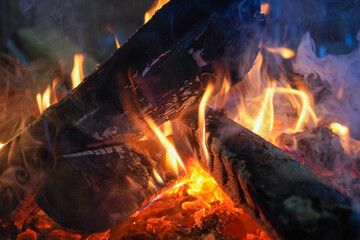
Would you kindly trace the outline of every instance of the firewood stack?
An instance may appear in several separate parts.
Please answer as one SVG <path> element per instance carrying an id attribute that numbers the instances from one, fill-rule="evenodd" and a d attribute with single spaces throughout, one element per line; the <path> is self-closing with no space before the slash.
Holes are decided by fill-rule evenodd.
<path id="1" fill-rule="evenodd" d="M 8 217 L 25 195 L 36 193 L 37 204 L 60 225 L 89 233 L 103 231 L 123 221 L 139 209 L 145 201 L 158 193 L 148 187 L 148 180 L 154 178 L 153 169 L 163 167 L 158 159 L 137 151 L 132 142 L 140 139 L 144 117 L 153 118 L 157 124 L 179 116 L 180 112 L 198 104 L 208 81 L 227 74 L 234 85 L 251 69 L 258 51 L 264 19 L 260 11 L 260 1 L 254 0 L 173 0 L 165 6 L 112 56 L 85 79 L 83 83 L 60 102 L 46 110 L 39 119 L 31 124 L 4 146 L 0 153 L 0 196 L 1 202 L 0 217 Z M 201 154 L 199 158 L 203 168 L 209 172 L 237 206 L 242 207 L 275 239 L 355 239 L 355 214 L 351 200 L 284 152 L 229 119 L 217 111 L 210 111 L 206 118 L 207 131 L 210 135 L 207 144 L 210 154 L 210 161 Z M 203 153 L 197 131 L 197 114 L 186 115 L 184 120 L 193 130 L 193 143 L 199 154 Z"/>

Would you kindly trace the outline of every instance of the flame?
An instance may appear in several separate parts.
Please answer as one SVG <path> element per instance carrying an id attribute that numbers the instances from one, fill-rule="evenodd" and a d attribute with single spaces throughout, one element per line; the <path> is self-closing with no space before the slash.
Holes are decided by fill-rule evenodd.
<path id="1" fill-rule="evenodd" d="M 268 3 L 262 3 L 261 6 L 261 13 L 265 15 L 268 15 L 270 13 L 271 9 L 271 5 Z"/>
<path id="2" fill-rule="evenodd" d="M 212 176 L 211 176 L 206 172 L 197 164 L 190 168 L 190 173 L 188 179 L 188 184 L 189 188 L 187 189 L 187 193 L 192 196 L 196 196 L 206 207 L 211 207 L 211 203 L 215 201 L 219 201 L 221 202 L 228 198 L 223 192 L 218 185 Z"/>
<path id="3" fill-rule="evenodd" d="M 114 34 L 115 41 L 117 49 L 119 49 L 121 46 L 116 35 Z"/>
<path id="4" fill-rule="evenodd" d="M 271 79 L 261 68 L 263 64 L 263 56 L 259 54 L 253 67 L 246 76 L 243 81 L 232 89 L 231 94 L 236 97 L 230 98 L 230 102 L 235 100 L 236 108 L 227 109 L 227 114 L 235 121 L 262 137 L 275 144 L 275 140 L 277 136 L 284 132 L 289 133 L 295 133 L 303 130 L 309 124 L 317 125 L 318 118 L 313 109 L 313 96 L 305 90 L 296 89 L 291 86 L 281 79 L 277 81 Z"/>
<path id="5" fill-rule="evenodd" d="M 345 126 L 338 123 L 331 123 L 330 125 L 330 129 L 336 134 L 340 136 L 344 136 L 348 134 L 349 132 L 349 131 L 348 127 Z"/>
<path id="6" fill-rule="evenodd" d="M 333 133 L 337 134 L 340 138 L 340 142 L 346 154 L 356 158 L 357 157 L 360 150 L 360 141 L 353 139 L 350 135 L 350 131 L 348 127 L 339 123 L 334 122 L 329 125 L 329 127 Z"/>
<path id="7" fill-rule="evenodd" d="M 40 113 L 41 113 L 52 104 L 50 102 L 51 92 L 51 88 L 49 85 L 44 92 L 43 94 L 38 93 L 36 96 L 36 98 L 38 106 Z"/>
<path id="8" fill-rule="evenodd" d="M 153 173 L 155 177 L 155 179 L 159 184 L 164 185 L 165 184 L 163 180 L 159 174 L 155 169 L 153 169 Z"/>
<path id="9" fill-rule="evenodd" d="M 5 144 L 4 143 L 0 143 L 0 150 Z"/>
<path id="10" fill-rule="evenodd" d="M 114 35 L 115 43 L 118 50 L 121 46 L 116 35 L 115 31 L 109 26 L 105 28 L 105 30 L 113 34 Z"/>
<path id="11" fill-rule="evenodd" d="M 72 87 L 73 89 L 77 87 L 81 82 L 84 77 L 83 71 L 83 67 L 84 55 L 82 54 L 75 54 L 74 57 L 74 64 L 72 72 L 71 71 Z"/>
<path id="12" fill-rule="evenodd" d="M 206 130 L 205 117 L 206 107 L 209 100 L 214 90 L 214 86 L 212 84 L 208 84 L 199 106 L 198 117 L 198 125 L 200 130 L 201 128 L 201 141 L 203 154 L 205 155 L 205 158 L 207 162 L 208 164 L 210 161 L 209 153 L 207 149 L 206 138 Z"/>
<path id="13" fill-rule="evenodd" d="M 147 12 L 145 13 L 144 18 L 144 24 L 148 22 L 156 12 L 157 10 L 161 9 L 163 5 L 167 4 L 170 0 L 155 0 L 154 2 Z"/>
<path id="14" fill-rule="evenodd" d="M 274 47 L 263 46 L 263 48 L 267 50 L 269 52 L 279 54 L 282 58 L 287 59 L 293 58 L 295 56 L 295 52 L 291 49 L 284 47 L 278 47 L 274 48 Z"/>
<path id="15" fill-rule="evenodd" d="M 178 165 L 179 165 L 186 171 L 185 167 L 179 155 L 176 150 L 175 146 L 169 141 L 167 137 L 161 129 L 154 123 L 152 119 L 145 117 L 144 119 L 148 125 L 155 134 L 159 140 L 166 150 L 166 163 L 168 167 L 172 168 L 175 173 L 179 175 Z"/>

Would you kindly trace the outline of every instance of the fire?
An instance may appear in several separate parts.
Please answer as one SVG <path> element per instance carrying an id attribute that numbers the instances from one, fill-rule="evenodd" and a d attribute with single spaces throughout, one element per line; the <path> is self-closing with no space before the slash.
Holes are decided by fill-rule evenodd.
<path id="1" fill-rule="evenodd" d="M 116 35 L 114 34 L 115 41 L 117 49 L 119 49 L 121 46 Z"/>
<path id="2" fill-rule="evenodd" d="M 344 136 L 348 134 L 349 133 L 349 129 L 345 126 L 338 123 L 331 123 L 330 125 L 330 129 L 336 134 L 340 136 Z"/>
<path id="3" fill-rule="evenodd" d="M 172 144 L 164 133 L 153 121 L 153 120 L 145 116 L 145 120 L 148 125 L 155 134 L 159 140 L 166 150 L 166 163 L 169 168 L 173 169 L 173 171 L 177 174 L 179 174 L 178 165 L 179 165 L 185 170 L 186 170 L 181 158 L 176 150 L 175 146 Z M 168 131 L 170 130 L 165 130 Z"/>
<path id="4" fill-rule="evenodd" d="M 205 157 L 208 163 L 209 163 L 210 159 L 206 144 L 206 133 L 205 118 L 206 106 L 214 90 L 214 86 L 212 84 L 208 84 L 208 85 L 200 103 L 199 108 L 198 114 L 198 118 L 199 124 L 198 122 L 199 128 L 200 130 L 201 128 L 201 138 L 202 150 Z"/>
<path id="5" fill-rule="evenodd" d="M 225 101 L 236 101 L 236 108 L 227 108 L 228 115 L 235 121 L 271 142 L 275 144 L 275 140 L 278 135 L 282 133 L 295 133 L 303 130 L 309 124 L 317 125 L 318 119 L 313 108 L 313 96 L 305 90 L 296 89 L 288 84 L 282 79 L 276 81 L 270 78 L 261 68 L 263 64 L 263 56 L 259 54 L 252 69 L 246 76 L 243 81 L 233 88 L 230 92 L 233 97 Z"/>
<path id="6" fill-rule="evenodd" d="M 84 55 L 82 54 L 75 54 L 74 57 L 74 64 L 72 72 L 71 71 L 72 87 L 73 89 L 77 87 L 81 82 L 84 77 L 83 71 L 83 67 Z"/>
<path id="7" fill-rule="evenodd" d="M 144 24 L 148 22 L 156 12 L 158 10 L 161 8 L 162 8 L 162 6 L 166 4 L 171 0 L 155 0 L 154 2 L 148 11 L 145 13 L 144 18 Z"/>
<path id="8" fill-rule="evenodd" d="M 36 99 L 39 111 L 41 113 L 47 108 L 58 101 L 56 94 L 56 87 L 59 83 L 60 82 L 59 78 L 54 78 L 52 82 L 52 86 L 51 87 L 48 85 L 45 91 L 41 94 L 42 93 L 37 93 L 36 95 Z M 72 84 L 72 88 L 74 88 L 79 85 L 84 77 L 83 71 L 83 67 L 84 55 L 80 54 L 75 54 L 74 57 L 74 64 L 73 69 L 71 73 Z"/>
<path id="9" fill-rule="evenodd" d="M 265 15 L 269 14 L 271 10 L 271 5 L 268 3 L 262 3 L 261 6 L 261 13 Z"/>
<path id="10" fill-rule="evenodd" d="M 278 47 L 274 48 L 274 47 L 263 46 L 263 48 L 267 50 L 267 51 L 272 53 L 279 54 L 282 58 L 287 59 L 293 58 L 295 56 L 295 52 L 291 49 L 284 47 Z"/>
<path id="11" fill-rule="evenodd" d="M 358 157 L 358 153 L 360 152 L 360 141 L 357 140 L 352 138 L 350 134 L 350 131 L 348 127 L 339 123 L 334 122 L 329 125 L 329 127 L 333 133 L 337 134 L 340 138 L 340 142 L 346 154 L 347 154 L 355 158 Z"/>
<path id="12" fill-rule="evenodd" d="M 36 96 L 36 98 L 38 106 L 40 113 L 41 113 L 52 104 L 50 102 L 51 93 L 51 89 L 49 85 L 44 92 L 43 94 L 38 93 Z"/>
<path id="13" fill-rule="evenodd" d="M 106 32 L 107 31 L 113 34 L 114 35 L 115 43 L 118 50 L 121 46 L 116 35 L 115 31 L 109 26 L 106 28 Z"/>
<path id="14" fill-rule="evenodd" d="M 188 186 L 187 193 L 192 196 L 196 197 L 198 202 L 206 208 L 210 208 L 212 203 L 216 201 L 222 202 L 229 199 L 223 192 L 218 185 L 214 179 L 197 164 L 193 165 L 195 166 L 190 167 L 189 175 L 187 181 Z M 186 209 L 190 204 L 189 202 L 185 202 L 182 207 Z"/>
<path id="15" fill-rule="evenodd" d="M 0 150 L 5 144 L 4 143 L 0 143 Z"/>
<path id="16" fill-rule="evenodd" d="M 156 171 L 154 168 L 153 173 L 155 177 L 155 180 L 160 184 L 165 185 L 164 181 L 163 180 L 157 171 Z"/>

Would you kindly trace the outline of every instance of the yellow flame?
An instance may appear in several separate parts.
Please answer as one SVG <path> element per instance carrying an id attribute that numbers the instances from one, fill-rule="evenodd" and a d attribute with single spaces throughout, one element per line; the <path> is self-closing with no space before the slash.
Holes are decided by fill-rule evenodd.
<path id="1" fill-rule="evenodd" d="M 114 35 L 115 43 L 118 50 L 121 46 L 116 35 L 115 31 L 109 26 L 105 28 L 105 30 L 113 34 Z"/>
<path id="2" fill-rule="evenodd" d="M 271 10 L 271 5 L 268 3 L 262 3 L 261 6 L 261 13 L 265 15 L 269 14 Z"/>
<path id="3" fill-rule="evenodd" d="M 144 18 L 144 24 L 148 22 L 156 12 L 158 10 L 164 5 L 170 1 L 171 0 L 155 0 L 154 2 L 148 11 L 145 13 Z"/>
<path id="4" fill-rule="evenodd" d="M 72 86 L 73 90 L 75 88 L 80 84 L 84 77 L 83 71 L 83 67 L 84 55 L 82 54 L 75 54 L 74 57 L 74 64 L 73 69 L 71 74 L 72 82 Z"/>
<path id="5" fill-rule="evenodd" d="M 273 47 L 263 46 L 263 48 L 267 50 L 269 52 L 279 54 L 282 58 L 287 59 L 289 59 L 295 56 L 295 52 L 291 49 L 284 47 L 279 47 L 275 48 Z"/>
<path id="6" fill-rule="evenodd" d="M 117 49 L 119 49 L 121 46 L 116 35 L 114 34 L 115 41 Z"/>
<path id="7" fill-rule="evenodd" d="M 262 137 L 275 144 L 275 140 L 278 135 L 284 132 L 291 133 L 295 133 L 301 131 L 309 124 L 317 125 L 318 119 L 313 109 L 313 97 L 305 91 L 293 88 L 283 80 L 274 81 L 265 73 L 261 67 L 263 63 L 263 56 L 259 54 L 253 67 L 245 77 L 243 81 L 232 89 L 229 94 L 236 96 L 229 99 L 234 102 L 233 98 L 237 98 L 235 109 L 228 109 L 227 115 L 240 124 Z"/>
<path id="8" fill-rule="evenodd" d="M 340 142 L 346 154 L 353 156 L 356 156 L 360 146 L 359 141 L 355 141 L 357 140 L 351 138 L 350 133 L 348 127 L 339 123 L 334 123 L 336 122 L 332 123 L 329 126 L 333 133 L 337 134 L 340 138 Z"/>
<path id="9" fill-rule="evenodd" d="M 5 144 L 4 143 L 0 143 L 0 150 Z"/>
<path id="10" fill-rule="evenodd" d="M 198 126 L 200 130 L 201 128 L 201 141 L 203 154 L 205 155 L 205 158 L 207 162 L 208 164 L 210 160 L 208 149 L 207 151 L 206 136 L 206 130 L 205 117 L 206 107 L 209 100 L 214 90 L 214 86 L 212 84 L 208 84 L 199 106 L 198 115 Z"/>
<path id="11" fill-rule="evenodd" d="M 348 134 L 349 133 L 349 129 L 345 126 L 338 123 L 331 123 L 330 125 L 330 129 L 336 134 L 340 136 L 343 136 Z"/>
<path id="12" fill-rule="evenodd" d="M 302 130 L 303 125 L 309 120 L 310 116 L 316 124 L 318 121 L 318 119 L 312 107 L 311 106 L 309 98 L 307 94 L 306 93 L 299 90 L 288 88 L 277 88 L 277 92 L 280 93 L 285 94 L 298 96 L 300 98 L 302 102 L 300 110 L 299 119 L 298 117 L 297 123 L 293 131 L 292 132 L 294 133 L 299 131 Z"/>
<path id="13" fill-rule="evenodd" d="M 43 94 L 39 93 L 36 96 L 36 98 L 38 106 L 40 113 L 41 113 L 47 108 L 51 105 L 51 99 L 50 101 L 51 93 L 51 89 L 49 85 L 44 92 Z"/>
<path id="14" fill-rule="evenodd" d="M 262 104 L 261 108 L 254 126 L 252 130 L 255 134 L 262 135 L 265 139 L 265 135 L 267 135 L 266 138 L 268 139 L 272 130 L 273 126 L 274 116 L 273 103 L 272 103 L 275 91 L 275 87 L 266 89 L 265 99 Z M 260 130 L 264 128 L 265 126 L 267 134 L 266 132 Z M 268 121 L 265 120 L 267 119 Z"/>
<path id="15" fill-rule="evenodd" d="M 155 169 L 153 169 L 153 173 L 155 177 L 155 180 L 160 184 L 164 184 L 164 182 L 160 175 L 159 174 Z"/>
<path id="16" fill-rule="evenodd" d="M 178 165 L 179 165 L 185 170 L 186 170 L 184 165 L 179 155 L 176 150 L 174 145 L 170 142 L 166 136 L 160 129 L 153 121 L 153 120 L 147 117 L 144 118 L 148 125 L 155 134 L 159 140 L 166 150 L 166 160 L 167 166 L 173 169 L 176 174 L 179 174 Z"/>

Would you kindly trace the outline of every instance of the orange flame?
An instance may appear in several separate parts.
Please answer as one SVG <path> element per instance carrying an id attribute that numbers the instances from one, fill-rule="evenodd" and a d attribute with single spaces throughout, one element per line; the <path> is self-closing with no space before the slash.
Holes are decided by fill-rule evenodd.
<path id="1" fill-rule="evenodd" d="M 121 46 L 116 35 L 115 31 L 109 26 L 106 28 L 106 32 L 107 31 L 113 34 L 114 35 L 115 43 L 118 50 Z"/>
<path id="2" fill-rule="evenodd" d="M 317 124 L 318 119 L 313 109 L 313 102 L 311 94 L 301 90 L 292 88 L 289 84 L 284 84 L 282 80 L 278 81 L 271 80 L 269 76 L 262 71 L 261 67 L 263 63 L 263 56 L 259 54 L 252 69 L 251 69 L 242 82 L 233 88 L 231 94 L 240 99 L 236 101 L 236 109 L 232 109 L 228 110 L 228 115 L 235 121 L 264 138 L 274 143 L 277 136 L 283 132 L 292 133 L 298 132 L 304 129 L 307 124 Z"/>
<path id="3" fill-rule="evenodd" d="M 83 71 L 83 67 L 84 55 L 82 54 L 75 54 L 74 57 L 74 64 L 72 72 L 71 71 L 72 87 L 73 89 L 77 87 L 80 84 L 84 77 Z"/>
<path id="4" fill-rule="evenodd" d="M 115 33 L 114 32 L 114 36 L 117 49 L 119 49 L 121 46 Z"/>
<path id="5" fill-rule="evenodd" d="M 36 96 L 36 98 L 38 106 L 40 113 L 41 113 L 52 104 L 50 102 L 51 93 L 51 89 L 49 85 L 44 92 L 43 94 L 38 93 Z"/>
<path id="6" fill-rule="evenodd" d="M 198 126 L 200 130 L 201 128 L 201 139 L 202 149 L 203 153 L 205 156 L 206 161 L 209 163 L 210 159 L 208 149 L 207 151 L 206 136 L 205 116 L 206 108 L 207 104 L 214 90 L 214 86 L 212 84 L 208 84 L 199 106 L 198 117 Z"/>
<path id="7" fill-rule="evenodd" d="M 171 0 L 155 0 L 154 2 L 148 11 L 145 13 L 144 18 L 144 24 L 148 22 L 156 12 L 158 10 L 162 8 L 162 6 L 169 2 Z"/>
<path id="8" fill-rule="evenodd" d="M 329 126 L 333 133 L 337 134 L 340 138 L 340 142 L 346 154 L 351 155 L 349 156 L 357 157 L 358 153 L 360 150 L 360 141 L 353 139 L 350 135 L 350 131 L 348 127 L 339 123 L 332 122 Z"/>
<path id="9" fill-rule="evenodd" d="M 4 143 L 0 143 L 0 150 L 5 144 Z"/>
<path id="10" fill-rule="evenodd" d="M 166 162 L 167 166 L 173 169 L 176 174 L 179 174 L 178 165 L 179 165 L 186 171 L 185 167 L 179 155 L 176 150 L 175 146 L 170 142 L 164 133 L 153 121 L 153 120 L 145 116 L 145 120 L 148 125 L 155 134 L 159 140 L 166 150 Z"/>
<path id="11" fill-rule="evenodd" d="M 265 15 L 269 14 L 271 10 L 271 5 L 268 3 L 262 3 L 261 6 L 261 13 Z"/>
<path id="12" fill-rule="evenodd" d="M 348 134 L 349 133 L 349 129 L 345 126 L 338 123 L 331 123 L 330 125 L 330 129 L 336 134 L 340 136 L 344 136 Z"/>
<path id="13" fill-rule="evenodd" d="M 155 177 L 155 180 L 160 184 L 164 185 L 164 181 L 163 180 L 159 174 L 155 169 L 153 169 L 153 173 Z"/>
<path id="14" fill-rule="evenodd" d="M 295 56 L 295 52 L 291 49 L 284 47 L 279 47 L 275 48 L 273 47 L 263 46 L 263 48 L 267 50 L 267 51 L 272 53 L 279 54 L 282 58 L 287 59 L 293 58 Z"/>

